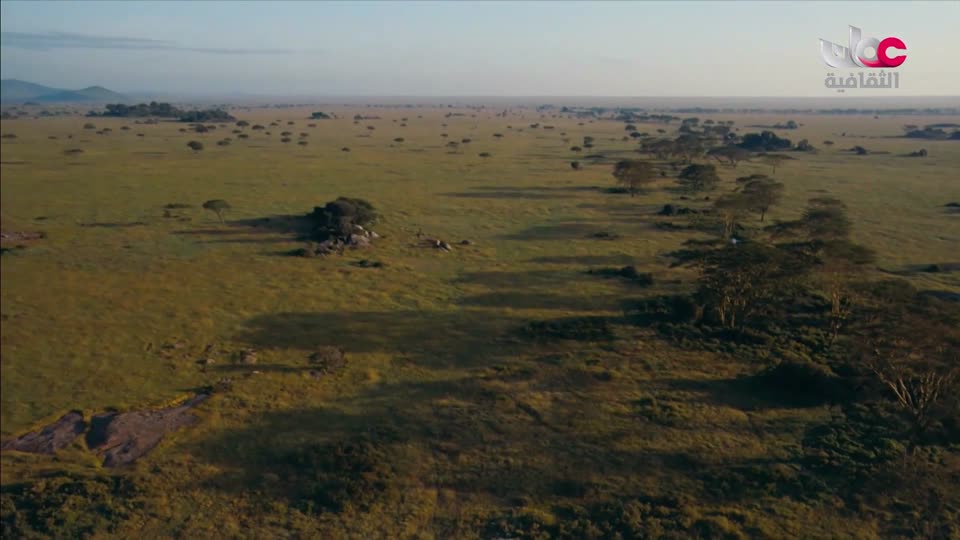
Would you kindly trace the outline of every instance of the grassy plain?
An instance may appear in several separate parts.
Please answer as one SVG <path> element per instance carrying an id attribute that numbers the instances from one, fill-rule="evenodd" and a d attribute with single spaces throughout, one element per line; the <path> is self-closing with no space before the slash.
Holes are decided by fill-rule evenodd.
<path id="1" fill-rule="evenodd" d="M 132 120 L 69 118 L 3 120 L 2 153 L 2 229 L 48 234 L 2 257 L 1 433 L 6 439 L 74 410 L 137 409 L 168 403 L 226 376 L 234 379 L 234 389 L 203 404 L 198 426 L 177 433 L 124 473 L 143 485 L 139 506 L 102 536 L 179 537 L 363 537 L 488 537 L 493 515 L 547 527 L 601 501 L 633 501 L 644 509 L 644 519 L 686 524 L 704 537 L 879 537 L 884 518 L 796 483 L 806 435 L 844 415 L 836 406 L 793 407 L 747 393 L 736 381 L 769 365 L 773 358 L 684 349 L 643 327 L 617 325 L 614 340 L 602 342 L 532 342 L 517 337 L 515 329 L 532 320 L 620 315 L 623 300 L 691 288 L 695 274 L 670 267 L 666 255 L 697 234 L 656 229 L 660 205 L 677 201 L 669 180 L 639 197 L 608 193 L 612 159 L 632 155 L 633 142 L 622 142 L 623 122 L 541 117 L 529 108 L 502 119 L 489 110 L 328 107 L 341 119 L 308 121 L 308 109 L 256 109 L 235 115 L 254 124 L 280 123 L 239 140 L 226 127 L 207 134 L 178 133 L 181 124 L 135 125 Z M 774 175 L 787 186 L 783 203 L 767 219 L 796 218 L 808 198 L 828 194 L 847 202 L 856 240 L 878 251 L 876 274 L 900 275 L 924 290 L 960 293 L 958 271 L 917 272 L 918 266 L 960 262 L 960 215 L 946 212 L 945 203 L 960 200 L 960 144 L 895 138 L 903 124 L 960 122 L 958 118 L 797 115 L 800 129 L 779 132 L 795 141 L 806 137 L 820 150 L 787 163 Z M 390 484 L 373 503 L 315 515 L 296 505 L 303 482 L 284 465 L 305 449 L 358 440 L 373 441 Z M 281 227 L 251 226 L 249 219 L 305 213 L 339 195 L 369 199 L 381 212 L 380 238 L 371 249 L 317 260 L 284 255 L 302 244 Z M 4 452 L 1 479 L 7 485 L 58 470 L 107 475 L 79 441 L 55 458 Z M 345 348 L 349 366 L 331 377 L 311 377 L 308 354 L 324 344 Z M 585 274 L 586 269 L 630 264 L 655 277 L 650 289 Z M 741 134 L 788 119 L 781 115 L 698 115 L 735 122 Z M 736 176 L 770 172 L 770 166 L 748 162 L 720 171 L 728 190 Z M 224 225 L 199 206 L 207 199 L 226 199 L 233 206 Z M 450 254 L 417 245 L 416 232 L 453 243 Z M 236 365 L 232 356 L 248 346 L 258 350 L 257 365 Z M 308 146 L 280 142 L 281 131 L 308 133 Z M 568 150 L 586 135 L 596 137 L 595 148 L 576 155 Z M 855 145 L 891 153 L 859 156 L 843 151 Z M 81 127 L 88 121 L 113 131 L 101 136 Z M 382 261 L 383 268 L 358 268 L 361 258 Z M 166 203 L 193 205 L 163 217 Z M 602 230 L 621 235 L 613 241 L 589 237 Z M 930 152 L 924 159 L 902 156 L 922 147 Z M 452 154 L 445 142 L 471 138 Z M 197 154 L 185 146 L 190 139 L 205 143 Z M 353 124 L 354 113 L 382 117 Z M 749 483 L 759 470 L 768 477 L 759 486 Z M 651 133 L 662 125 L 638 124 Z M 228 135 L 232 145 L 214 145 Z"/>

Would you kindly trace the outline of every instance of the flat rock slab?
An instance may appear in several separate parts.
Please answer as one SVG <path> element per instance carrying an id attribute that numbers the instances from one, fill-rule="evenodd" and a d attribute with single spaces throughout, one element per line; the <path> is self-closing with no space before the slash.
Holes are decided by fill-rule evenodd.
<path id="1" fill-rule="evenodd" d="M 17 451 L 52 455 L 58 450 L 67 446 L 86 430 L 86 423 L 81 412 L 77 411 L 70 411 L 55 422 L 46 426 L 38 431 L 31 432 L 16 438 L 3 442 L 0 446 L 0 450 L 13 450 Z"/>
<path id="2" fill-rule="evenodd" d="M 104 458 L 103 466 L 108 467 L 122 466 L 133 462 L 153 449 L 163 438 L 166 434 L 196 423 L 199 419 L 188 411 L 207 399 L 210 395 L 200 394 L 177 406 L 165 409 L 118 413 L 104 413 L 93 416 L 86 438 L 88 448 Z"/>

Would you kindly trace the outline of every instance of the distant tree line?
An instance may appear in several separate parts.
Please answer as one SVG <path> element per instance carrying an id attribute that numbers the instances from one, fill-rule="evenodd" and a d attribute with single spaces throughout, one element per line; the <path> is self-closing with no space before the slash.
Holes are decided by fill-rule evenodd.
<path id="1" fill-rule="evenodd" d="M 86 115 L 92 117 L 110 117 L 133 118 L 147 117 L 174 118 L 182 122 L 234 121 L 236 119 L 225 111 L 220 109 L 214 109 L 187 111 L 177 108 L 169 103 L 153 101 L 149 103 L 141 103 L 136 105 L 114 104 L 107 104 L 104 111 L 99 113 L 92 111 Z"/>

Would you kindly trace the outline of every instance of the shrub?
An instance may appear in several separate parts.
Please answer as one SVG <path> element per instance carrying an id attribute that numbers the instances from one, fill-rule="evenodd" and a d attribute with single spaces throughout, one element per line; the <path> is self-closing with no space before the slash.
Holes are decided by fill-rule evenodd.
<path id="1" fill-rule="evenodd" d="M 328 202 L 324 207 L 315 207 L 312 213 L 307 216 L 315 226 L 314 235 L 320 242 L 333 238 L 345 239 L 355 232 L 356 226 L 365 227 L 376 222 L 378 215 L 372 204 L 362 199 L 354 198 L 340 197 L 334 201 Z"/>
<path id="2" fill-rule="evenodd" d="M 41 479 L 31 483 L 4 485 L 0 494 L 0 505 L 3 538 L 87 538 L 107 535 L 116 524 L 130 517 L 141 505 L 137 500 L 140 490 L 129 478 L 122 476 L 83 477 L 70 474 L 65 474 Z"/>
<path id="3" fill-rule="evenodd" d="M 798 359 L 794 360 L 784 360 L 754 376 L 754 382 L 766 390 L 775 392 L 778 396 L 788 398 L 806 404 L 813 405 L 828 402 L 843 402 L 849 400 L 853 392 L 848 382 L 834 374 L 829 367 L 807 360 Z"/>
<path id="4" fill-rule="evenodd" d="M 390 464 L 391 460 L 382 446 L 364 437 L 354 441 L 324 446 L 314 444 L 300 447 L 271 457 L 270 461 L 281 478 L 286 480 L 296 507 L 307 513 L 317 513 L 325 511 L 341 512 L 349 508 L 366 510 L 380 499 L 393 491 L 396 472 Z"/>
<path id="5" fill-rule="evenodd" d="M 346 367 L 346 356 L 343 350 L 338 347 L 330 346 L 319 347 L 314 353 L 310 355 L 309 360 L 311 363 L 316 365 L 316 370 L 323 374 L 332 373 Z"/>

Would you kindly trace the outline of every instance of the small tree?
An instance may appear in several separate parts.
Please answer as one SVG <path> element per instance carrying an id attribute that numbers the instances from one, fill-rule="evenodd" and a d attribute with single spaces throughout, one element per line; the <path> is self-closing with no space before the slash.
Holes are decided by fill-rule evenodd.
<path id="1" fill-rule="evenodd" d="M 222 223 L 225 223 L 223 216 L 224 213 L 232 207 L 227 202 L 226 200 L 209 200 L 204 203 L 201 208 L 214 212 Z"/>
<path id="2" fill-rule="evenodd" d="M 573 161 L 569 163 L 571 164 L 570 165 L 573 170 L 580 170 L 580 162 L 578 161 Z"/>
<path id="3" fill-rule="evenodd" d="M 621 160 L 615 164 L 612 174 L 619 184 L 626 186 L 629 190 L 631 197 L 635 196 L 641 186 L 654 182 L 658 177 L 655 169 L 649 162 L 638 160 Z"/>
<path id="4" fill-rule="evenodd" d="M 201 142 L 195 141 L 189 141 L 187 144 L 188 147 L 195 152 L 199 152 L 203 150 L 204 146 Z"/>
<path id="5" fill-rule="evenodd" d="M 771 166 L 772 168 L 772 174 L 776 174 L 777 167 L 781 166 L 785 163 L 790 159 L 786 156 L 778 154 L 767 154 L 760 157 L 761 161 Z"/>

